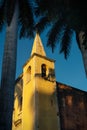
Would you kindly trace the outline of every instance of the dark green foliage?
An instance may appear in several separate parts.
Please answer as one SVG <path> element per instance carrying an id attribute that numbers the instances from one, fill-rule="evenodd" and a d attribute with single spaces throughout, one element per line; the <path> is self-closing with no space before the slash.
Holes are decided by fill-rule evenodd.
<path id="1" fill-rule="evenodd" d="M 67 59 L 67 56 L 69 56 L 71 44 L 70 45 L 71 41 L 73 32 L 70 28 L 69 29 L 67 25 L 65 28 L 64 34 L 61 41 L 60 45 L 61 45 L 60 53 L 64 52 L 65 59 Z"/>
<path id="2" fill-rule="evenodd" d="M 4 4 L 6 3 L 2 3 L 1 5 L 0 3 L 0 32 L 2 30 L 4 22 Z"/>
<path id="3" fill-rule="evenodd" d="M 33 30 L 34 22 L 33 17 L 32 6 L 32 2 L 27 0 L 19 0 L 19 20 L 21 28 L 20 33 L 20 38 L 24 36 L 29 37 L 29 36 L 32 37 L 33 35 Z"/>
<path id="4" fill-rule="evenodd" d="M 35 24 L 35 28 L 40 34 L 50 23 L 50 22 L 48 18 L 49 17 L 42 17 L 36 25 Z"/>
<path id="5" fill-rule="evenodd" d="M 65 23 L 64 24 L 64 19 L 60 19 L 54 23 L 51 29 L 48 34 L 48 39 L 47 46 L 51 46 L 52 50 L 52 52 L 53 52 L 56 46 L 56 44 L 55 43 L 60 39 L 62 30 Z"/>
<path id="6" fill-rule="evenodd" d="M 5 0 L 5 11 L 4 9 L 5 16 L 5 20 L 7 21 L 8 27 L 10 25 L 13 15 L 15 7 L 15 4 L 17 0 Z"/>
<path id="7" fill-rule="evenodd" d="M 19 15 L 18 19 L 19 27 L 20 32 L 19 30 L 19 32 L 20 36 L 19 34 L 20 38 L 21 38 L 25 36 L 26 37 L 33 37 L 33 35 L 34 27 L 33 29 L 34 24 L 33 11 L 32 1 L 30 0 L 31 1 L 27 0 L 1 0 L 0 7 L 0 31 L 2 28 L 4 23 L 6 23 L 9 27 L 13 16 L 16 3 L 16 2 L 18 3 L 19 13 L 18 11 Z"/>
<path id="8" fill-rule="evenodd" d="M 86 2 L 81 0 L 82 1 L 77 0 L 73 1 L 74 0 L 52 0 L 54 1 L 46 0 L 36 0 L 37 5 L 35 9 L 36 16 L 42 16 L 47 18 L 48 20 L 49 18 L 49 23 L 52 23 L 52 27 L 49 32 L 48 38 L 48 42 L 47 45 L 52 47 L 52 51 L 55 48 L 57 43 L 61 42 L 61 48 L 60 52 L 63 52 L 65 56 L 66 59 L 68 55 L 69 55 L 71 43 L 72 37 L 71 37 L 73 33 L 72 33 L 74 30 L 77 36 L 76 39 L 79 46 L 79 42 L 80 42 L 77 37 L 78 37 L 77 32 L 78 34 L 82 31 L 84 31 L 85 35 L 85 37 L 83 41 L 85 48 L 87 48 L 87 44 L 86 46 L 87 40 L 87 23 Z M 39 27 L 40 33 L 45 28 L 45 24 L 47 27 L 47 22 L 42 22 L 44 21 L 40 19 L 38 29 Z M 61 30 L 65 32 L 62 35 Z M 66 25 L 68 27 L 64 28 L 62 28 Z M 43 26 L 43 29 L 42 26 L 40 24 L 44 25 Z M 60 21 L 59 23 L 57 22 Z"/>

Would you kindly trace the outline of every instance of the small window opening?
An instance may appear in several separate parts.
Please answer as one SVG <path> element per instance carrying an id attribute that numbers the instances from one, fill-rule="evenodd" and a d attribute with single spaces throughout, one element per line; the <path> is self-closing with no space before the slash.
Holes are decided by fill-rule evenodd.
<path id="1" fill-rule="evenodd" d="M 27 70 L 26 77 L 26 83 L 30 81 L 31 79 L 31 66 L 29 66 Z"/>
<path id="2" fill-rule="evenodd" d="M 50 68 L 49 69 L 49 76 L 53 78 L 55 77 L 55 74 L 54 69 Z"/>
<path id="3" fill-rule="evenodd" d="M 41 68 L 42 77 L 45 77 L 46 75 L 46 66 L 47 65 L 43 64 L 42 63 Z"/>

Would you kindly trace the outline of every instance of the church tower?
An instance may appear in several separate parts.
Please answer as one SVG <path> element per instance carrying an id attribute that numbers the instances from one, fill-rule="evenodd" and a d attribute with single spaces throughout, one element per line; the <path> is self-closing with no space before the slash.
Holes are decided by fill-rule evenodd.
<path id="1" fill-rule="evenodd" d="M 58 111 L 58 107 L 56 97 L 56 88 L 55 73 L 54 60 L 47 58 L 46 54 L 43 47 L 40 37 L 38 33 L 36 33 L 36 37 L 35 37 L 33 46 L 30 58 L 24 66 L 23 69 L 23 95 L 22 114 L 22 130 L 60 130 L 59 123 Z"/>

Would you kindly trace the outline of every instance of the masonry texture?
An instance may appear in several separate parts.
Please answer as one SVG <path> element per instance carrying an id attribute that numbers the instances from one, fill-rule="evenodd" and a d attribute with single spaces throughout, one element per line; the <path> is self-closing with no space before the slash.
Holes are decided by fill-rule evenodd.
<path id="1" fill-rule="evenodd" d="M 69 86 L 59 83 L 57 83 L 57 97 L 59 108 L 60 122 L 61 126 L 61 130 L 87 130 L 87 93 L 78 89 L 73 88 Z"/>

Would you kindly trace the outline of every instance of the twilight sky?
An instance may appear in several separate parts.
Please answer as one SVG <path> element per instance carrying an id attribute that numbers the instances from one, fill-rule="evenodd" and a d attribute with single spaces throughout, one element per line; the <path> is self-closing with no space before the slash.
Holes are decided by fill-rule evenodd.
<path id="1" fill-rule="evenodd" d="M 65 60 L 63 54 L 59 54 L 59 44 L 57 45 L 55 50 L 54 53 L 52 53 L 51 48 L 46 47 L 47 39 L 46 34 L 45 32 L 40 35 L 42 40 L 43 45 L 46 53 L 47 57 L 54 59 L 55 59 L 55 65 L 56 81 L 57 81 L 71 86 L 82 90 L 87 91 L 87 79 L 85 73 L 84 67 L 81 54 L 79 49 L 78 48 L 77 44 L 75 40 L 75 35 L 73 38 L 72 42 L 71 51 L 70 55 L 67 60 Z M 17 61 L 17 65 L 16 74 L 16 79 L 22 72 L 22 68 L 25 62 L 29 59 L 33 43 L 34 39 L 31 40 L 23 38 L 24 39 L 18 40 Z M 1 72 L 2 58 L 4 46 L 5 34 L 4 30 L 1 34 L 0 32 L 0 82 L 1 80 Z"/>

